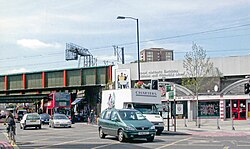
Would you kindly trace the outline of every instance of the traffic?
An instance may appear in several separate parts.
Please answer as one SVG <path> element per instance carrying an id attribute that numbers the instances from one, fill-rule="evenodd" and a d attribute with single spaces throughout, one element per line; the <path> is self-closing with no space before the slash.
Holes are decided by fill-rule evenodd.
<path id="1" fill-rule="evenodd" d="M 160 135 L 164 129 L 163 120 L 156 106 L 161 103 L 160 91 L 156 90 L 140 89 L 127 89 L 125 90 L 108 90 L 102 92 L 102 96 L 101 113 L 97 114 L 93 109 L 88 115 L 88 119 L 87 123 L 92 124 L 96 124 L 98 127 L 97 131 L 98 131 L 100 139 L 104 138 L 108 135 L 117 137 L 119 142 L 129 141 L 140 138 L 144 138 L 149 142 L 153 141 L 156 135 Z M 1 112 L 1 117 L 8 119 L 8 115 L 6 118 L 6 113 L 13 113 L 16 123 L 18 123 L 20 130 L 35 129 L 43 129 L 43 125 L 48 125 L 50 129 L 62 127 L 65 128 L 71 128 L 76 121 L 76 118 L 74 110 L 76 105 L 72 103 L 72 96 L 70 93 L 58 92 L 49 93 L 46 101 L 43 98 L 39 108 L 35 111 L 30 108 L 21 107 L 13 108 L 7 108 Z M 149 94 L 154 96 L 148 96 Z M 131 96 L 127 95 L 131 94 Z"/>

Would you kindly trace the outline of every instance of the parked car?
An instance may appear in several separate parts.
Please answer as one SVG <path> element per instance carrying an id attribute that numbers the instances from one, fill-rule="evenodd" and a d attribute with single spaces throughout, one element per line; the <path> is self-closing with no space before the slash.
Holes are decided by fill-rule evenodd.
<path id="1" fill-rule="evenodd" d="M 29 113 L 25 114 L 20 122 L 20 129 L 24 129 L 24 130 L 28 127 L 33 127 L 41 129 L 41 122 L 40 117 L 38 113 Z"/>
<path id="2" fill-rule="evenodd" d="M 107 109 L 102 112 L 101 116 L 98 121 L 98 125 L 99 135 L 100 138 L 105 138 L 106 134 L 107 135 L 117 136 L 118 140 L 121 142 L 131 139 L 138 138 L 146 138 L 148 142 L 152 142 L 153 141 L 156 134 L 156 130 L 154 125 L 143 116 L 142 113 L 134 109 L 119 109 L 121 110 L 115 109 Z"/>
<path id="3" fill-rule="evenodd" d="M 49 124 L 50 116 L 49 114 L 45 113 L 41 114 L 40 113 L 40 117 L 42 124 Z"/>
<path id="4" fill-rule="evenodd" d="M 71 120 L 64 114 L 54 114 L 51 118 L 49 122 L 49 127 L 54 127 L 52 128 L 59 127 L 69 127 L 70 129 L 72 122 L 71 124 Z"/>
<path id="5" fill-rule="evenodd" d="M 17 120 L 20 121 L 24 115 L 25 114 L 27 113 L 27 110 L 18 110 L 17 113 Z"/>

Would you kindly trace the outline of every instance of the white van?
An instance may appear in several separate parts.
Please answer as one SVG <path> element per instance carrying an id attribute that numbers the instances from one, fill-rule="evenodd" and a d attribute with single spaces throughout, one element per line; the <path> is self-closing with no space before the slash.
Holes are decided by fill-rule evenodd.
<path id="1" fill-rule="evenodd" d="M 102 98 L 101 111 L 102 111 L 108 108 L 112 108 L 121 109 L 125 108 L 127 109 L 132 108 L 137 110 L 143 113 L 143 114 L 150 122 L 154 124 L 158 135 L 161 134 L 164 129 L 164 126 L 162 117 L 161 117 L 157 108 L 156 105 L 161 104 L 161 95 L 160 91 L 156 90 L 142 89 L 131 88 L 133 89 L 128 89 L 110 90 L 106 90 L 102 92 Z"/>

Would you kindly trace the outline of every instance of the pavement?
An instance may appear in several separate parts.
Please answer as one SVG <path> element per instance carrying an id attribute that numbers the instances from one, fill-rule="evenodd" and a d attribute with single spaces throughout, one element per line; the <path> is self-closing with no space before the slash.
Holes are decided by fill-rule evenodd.
<path id="1" fill-rule="evenodd" d="M 9 143 L 8 139 L 7 138 L 6 127 L 2 124 L 4 123 L 0 123 L 0 148 L 3 149 L 1 148 L 6 149 L 14 149 L 15 147 L 10 144 Z"/>
<path id="2" fill-rule="evenodd" d="M 174 120 L 170 119 L 170 128 L 169 126 L 170 131 L 166 131 L 168 130 L 167 124 L 167 120 L 165 120 L 165 129 L 163 133 L 170 134 L 185 134 L 205 136 L 245 136 L 250 135 L 250 119 L 246 120 L 233 120 L 235 121 L 229 120 L 223 120 L 225 121 L 214 119 L 201 119 L 200 122 L 200 128 L 196 125 L 196 121 L 190 121 L 182 119 L 177 119 L 176 122 L 177 123 L 176 132 L 174 132 Z"/>

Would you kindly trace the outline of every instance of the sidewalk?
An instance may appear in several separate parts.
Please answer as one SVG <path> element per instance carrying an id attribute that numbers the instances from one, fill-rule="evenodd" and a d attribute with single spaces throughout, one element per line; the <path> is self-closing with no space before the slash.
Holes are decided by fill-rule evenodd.
<path id="1" fill-rule="evenodd" d="M 237 120 L 233 121 L 234 125 L 233 124 L 234 127 L 232 127 L 232 120 L 228 120 L 224 121 L 218 120 L 218 122 L 217 123 L 217 119 L 201 119 L 200 122 L 200 128 L 197 127 L 195 121 L 190 121 L 186 120 L 186 123 L 185 123 L 184 119 L 177 119 L 176 122 L 177 123 L 176 132 L 174 132 L 173 122 L 174 121 L 170 119 L 170 131 L 167 131 L 167 120 L 165 120 L 165 126 L 164 133 L 169 134 L 188 134 L 196 135 L 209 136 L 245 136 L 250 135 L 250 120 Z M 216 124 L 218 123 L 219 125 Z"/>
<path id="2" fill-rule="evenodd" d="M 6 136 L 5 137 L 6 131 L 6 127 L 2 125 L 4 124 L 2 123 L 0 123 L 0 148 L 13 149 L 14 149 L 14 147 L 8 143 L 8 140 Z"/>

